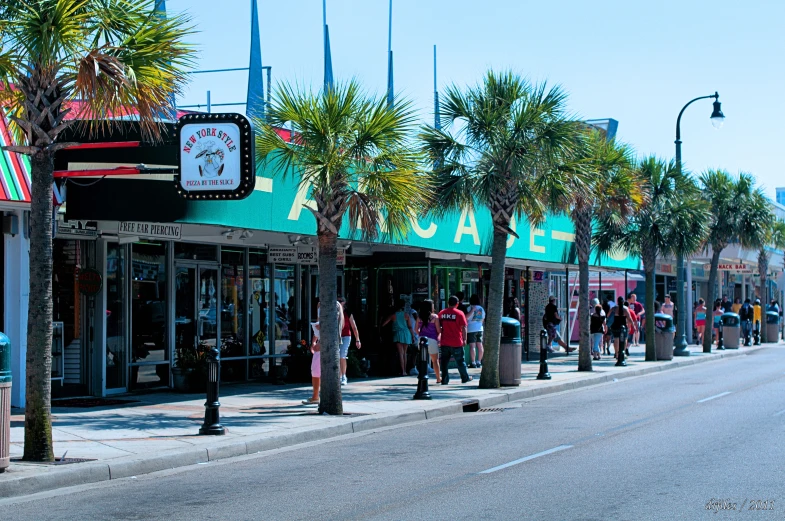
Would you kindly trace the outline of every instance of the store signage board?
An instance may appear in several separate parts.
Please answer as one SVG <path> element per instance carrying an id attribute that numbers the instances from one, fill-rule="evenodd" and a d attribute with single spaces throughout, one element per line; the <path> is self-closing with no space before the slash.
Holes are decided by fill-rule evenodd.
<path id="1" fill-rule="evenodd" d="M 60 221 L 56 221 L 55 238 L 74 239 L 98 239 L 99 233 L 95 221 Z"/>
<path id="2" fill-rule="evenodd" d="M 297 250 L 293 247 L 270 247 L 268 250 L 268 262 L 278 264 L 295 264 L 297 259 Z"/>
<path id="3" fill-rule="evenodd" d="M 303 265 L 318 265 L 318 251 L 317 247 L 313 246 L 299 246 L 297 249 L 297 263 Z"/>
<path id="4" fill-rule="evenodd" d="M 181 117 L 176 127 L 176 137 L 178 145 L 178 155 L 179 173 L 175 175 L 175 186 L 178 194 L 187 199 L 210 200 L 243 199 L 252 193 L 255 185 L 254 131 L 250 121 L 240 114 L 222 113 L 224 114 L 188 114 Z"/>
<path id="5" fill-rule="evenodd" d="M 740 263 L 719 263 L 718 266 L 718 271 L 724 271 L 731 272 L 739 274 L 752 274 L 756 272 L 751 265 Z M 711 268 L 711 264 L 704 264 L 704 271 L 709 271 Z"/>
<path id="6" fill-rule="evenodd" d="M 148 238 L 171 239 L 178 240 L 182 238 L 182 225 L 169 223 L 155 223 L 128 221 L 121 221 L 118 226 L 118 235 L 132 236 L 136 236 Z"/>
<path id="7" fill-rule="evenodd" d="M 95 296 L 101 291 L 102 285 L 102 276 L 100 272 L 91 268 L 79 270 L 78 277 L 79 292 L 87 296 Z"/>

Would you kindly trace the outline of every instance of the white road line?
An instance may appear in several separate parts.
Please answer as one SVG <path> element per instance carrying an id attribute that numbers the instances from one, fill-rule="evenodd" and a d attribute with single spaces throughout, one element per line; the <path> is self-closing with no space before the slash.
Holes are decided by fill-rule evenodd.
<path id="1" fill-rule="evenodd" d="M 785 409 L 783 410 L 782 410 L 774 414 L 775 417 L 778 416 L 785 414 Z"/>
<path id="2" fill-rule="evenodd" d="M 495 472 L 521 463 L 532 460 L 536 458 L 574 447 L 571 445 L 560 445 L 560 446 L 550 449 L 528 456 L 515 460 L 499 466 L 488 469 L 484 471 L 480 472 L 480 474 L 486 474 Z"/>
<path id="3" fill-rule="evenodd" d="M 701 403 L 705 402 L 725 396 L 730 394 L 733 392 L 727 391 L 722 393 L 705 398 L 697 401 L 697 403 Z"/>

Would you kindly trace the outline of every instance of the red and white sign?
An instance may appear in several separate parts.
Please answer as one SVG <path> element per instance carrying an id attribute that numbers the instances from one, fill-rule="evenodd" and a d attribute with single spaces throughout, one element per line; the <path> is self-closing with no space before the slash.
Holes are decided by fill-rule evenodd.
<path id="1" fill-rule="evenodd" d="M 740 263 L 719 263 L 718 266 L 718 271 L 726 271 L 741 274 L 753 274 L 754 272 L 753 268 L 751 265 Z M 704 270 L 709 271 L 711 268 L 711 264 L 704 264 Z"/>

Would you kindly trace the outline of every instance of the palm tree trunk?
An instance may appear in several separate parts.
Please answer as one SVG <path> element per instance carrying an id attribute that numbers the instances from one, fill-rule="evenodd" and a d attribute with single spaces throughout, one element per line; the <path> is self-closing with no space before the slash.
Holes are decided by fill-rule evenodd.
<path id="1" fill-rule="evenodd" d="M 23 459 L 29 461 L 54 461 L 51 422 L 52 300 L 52 211 L 53 155 L 47 151 L 40 151 L 31 157 L 31 171 L 32 183 L 30 251 L 29 255 L 30 277 L 26 362 L 25 431 Z"/>
<path id="2" fill-rule="evenodd" d="M 649 251 L 644 251 L 642 260 L 644 265 L 644 269 L 646 282 L 645 307 L 646 317 L 645 324 L 646 330 L 645 353 L 645 361 L 656 361 L 655 326 L 654 316 L 655 286 L 655 276 L 656 254 L 650 248 Z"/>
<path id="3" fill-rule="evenodd" d="M 577 315 L 579 330 L 579 350 L 578 371 L 592 371 L 590 327 L 590 320 L 591 310 L 589 304 L 589 261 L 591 246 L 591 212 L 587 210 L 577 210 L 572 213 L 575 230 L 575 239 L 579 268 L 579 301 Z"/>
<path id="4" fill-rule="evenodd" d="M 321 306 L 320 317 L 321 369 L 321 380 L 319 414 L 343 415 L 340 373 L 339 344 L 340 340 L 339 319 L 336 309 L 337 303 L 337 235 L 327 231 L 320 230 L 318 235 L 319 251 L 319 293 Z"/>
<path id="5" fill-rule="evenodd" d="M 501 334 L 501 323 L 503 307 L 505 266 L 507 234 L 495 228 L 494 229 L 491 257 L 491 274 L 487 306 L 487 319 L 485 323 L 485 333 L 484 352 L 481 376 L 479 384 L 479 388 L 500 388 L 499 371 L 499 354 Z"/>
<path id="6" fill-rule="evenodd" d="M 716 245 L 712 244 L 712 254 L 710 272 L 708 284 L 709 286 L 707 313 L 707 320 L 709 328 L 709 333 L 704 334 L 703 345 L 703 353 L 711 353 L 713 324 L 713 319 L 714 302 L 717 300 L 718 296 L 715 292 L 718 274 L 718 267 L 720 255 L 723 248 Z M 712 313 L 708 312 L 710 309 Z"/>
<path id="7" fill-rule="evenodd" d="M 761 315 L 761 342 L 763 343 L 768 342 L 765 323 L 765 312 L 766 306 L 769 300 L 767 282 L 767 275 L 769 263 L 769 255 L 764 248 L 759 249 L 758 262 L 758 268 L 760 275 L 761 290 L 760 294 L 762 311 Z"/>

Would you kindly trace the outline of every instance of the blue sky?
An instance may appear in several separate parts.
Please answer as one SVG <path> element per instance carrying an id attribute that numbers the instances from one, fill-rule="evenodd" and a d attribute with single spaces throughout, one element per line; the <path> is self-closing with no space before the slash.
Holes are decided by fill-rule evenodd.
<path id="1" fill-rule="evenodd" d="M 631 144 L 640 155 L 652 153 L 669 158 L 674 156 L 675 123 L 679 110 L 690 99 L 718 91 L 727 122 L 720 131 L 710 126 L 711 100 L 694 103 L 681 119 L 684 165 L 695 173 L 711 167 L 752 172 L 773 199 L 775 186 L 785 186 L 781 154 L 784 142 L 785 76 L 785 3 L 781 0 L 680 0 L 617 1 L 393 0 L 393 44 L 395 60 L 395 91 L 416 103 L 423 121 L 433 120 L 433 44 L 438 46 L 438 86 L 474 84 L 488 68 L 514 70 L 533 80 L 559 84 L 570 93 L 569 109 L 584 119 L 615 117 L 619 122 L 618 138 Z M 323 80 L 322 19 L 321 0 L 259 1 L 263 63 L 272 66 L 273 81 L 295 82 L 318 89 Z M 334 76 L 338 81 L 356 77 L 370 90 L 382 94 L 386 88 L 388 0 L 327 0 L 327 20 L 330 27 Z M 168 0 L 169 12 L 188 12 L 197 27 L 198 69 L 247 67 L 250 37 L 250 0 Z M 205 103 L 206 91 L 210 89 L 213 103 L 245 101 L 247 73 L 238 72 L 195 76 L 180 104 Z"/>

